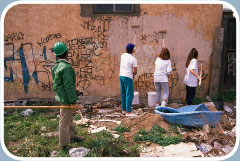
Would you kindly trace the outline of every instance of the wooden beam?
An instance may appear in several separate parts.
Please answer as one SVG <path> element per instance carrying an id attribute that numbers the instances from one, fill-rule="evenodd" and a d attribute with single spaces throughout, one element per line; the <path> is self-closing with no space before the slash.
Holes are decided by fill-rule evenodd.
<path id="1" fill-rule="evenodd" d="M 4 106 L 5 109 L 15 109 L 13 108 L 17 109 L 16 108 L 22 109 L 23 108 L 38 109 L 48 109 L 63 108 L 69 108 L 76 109 L 74 108 L 78 109 L 80 108 L 81 109 L 85 107 L 83 106 L 78 106 L 74 107 L 68 106 Z M 97 108 L 97 106 L 93 106 L 93 108 Z"/>

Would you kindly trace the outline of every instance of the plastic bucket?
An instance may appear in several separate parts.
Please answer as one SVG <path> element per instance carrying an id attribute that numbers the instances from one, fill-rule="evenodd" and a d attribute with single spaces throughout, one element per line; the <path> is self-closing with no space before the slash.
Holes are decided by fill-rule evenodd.
<path id="1" fill-rule="evenodd" d="M 133 103 L 131 104 L 139 104 L 139 92 L 134 92 L 134 93 Z"/>
<path id="2" fill-rule="evenodd" d="M 156 106 L 156 92 L 148 92 L 148 106 Z"/>

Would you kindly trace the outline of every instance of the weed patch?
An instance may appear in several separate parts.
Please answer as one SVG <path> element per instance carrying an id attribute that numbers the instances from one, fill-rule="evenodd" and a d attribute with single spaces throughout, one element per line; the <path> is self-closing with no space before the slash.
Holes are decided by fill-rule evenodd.
<path id="1" fill-rule="evenodd" d="M 144 129 L 139 130 L 139 132 L 134 137 L 134 141 L 138 142 L 139 141 L 146 141 L 156 143 L 162 146 L 166 146 L 172 144 L 176 144 L 180 142 L 182 140 L 183 136 L 179 134 L 175 136 L 172 136 L 172 132 L 176 131 L 173 129 L 168 132 L 164 129 L 160 127 L 161 126 L 155 124 L 149 132 L 148 132 Z"/>
<path id="2" fill-rule="evenodd" d="M 58 143 L 58 136 L 46 137 L 40 135 L 43 133 L 47 133 L 54 132 L 58 131 L 58 126 L 59 118 L 51 116 L 51 113 L 56 113 L 58 110 L 35 109 L 32 115 L 25 117 L 20 114 L 21 110 L 14 110 L 10 109 L 5 111 L 4 122 L 4 139 L 6 146 L 10 152 L 14 155 L 22 157 L 50 157 L 51 152 L 55 151 L 59 152 L 58 153 L 57 157 L 69 157 L 69 152 L 63 150 L 59 148 Z M 134 145 L 126 140 L 122 134 L 119 138 L 114 138 L 110 132 L 104 131 L 94 134 L 90 134 L 87 127 L 80 126 L 76 126 L 76 129 L 79 136 L 83 136 L 85 139 L 81 142 L 71 142 L 70 146 L 78 148 L 79 147 L 84 147 L 90 149 L 90 151 L 86 157 L 139 157 L 139 149 L 138 145 Z M 120 133 L 129 130 L 127 128 L 119 126 L 117 129 Z M 81 118 L 75 115 L 74 120 L 78 120 Z"/>
<path id="3" fill-rule="evenodd" d="M 118 132 L 121 133 L 125 132 L 129 132 L 131 130 L 127 127 L 121 126 L 119 126 L 113 129 L 113 130 Z"/>

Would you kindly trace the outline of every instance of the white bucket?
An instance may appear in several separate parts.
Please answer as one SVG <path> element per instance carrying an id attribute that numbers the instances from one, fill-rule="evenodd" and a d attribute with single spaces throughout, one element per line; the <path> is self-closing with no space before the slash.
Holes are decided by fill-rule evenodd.
<path id="1" fill-rule="evenodd" d="M 134 92 L 134 96 L 132 104 L 139 104 L 139 92 Z"/>
<path id="2" fill-rule="evenodd" d="M 148 92 L 148 106 L 156 106 L 156 92 Z"/>

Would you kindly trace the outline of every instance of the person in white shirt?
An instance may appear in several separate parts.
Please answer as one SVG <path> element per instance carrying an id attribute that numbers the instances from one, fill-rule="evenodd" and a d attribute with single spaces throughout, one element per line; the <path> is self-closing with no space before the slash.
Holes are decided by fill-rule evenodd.
<path id="1" fill-rule="evenodd" d="M 121 95 L 122 113 L 125 114 L 126 114 L 126 116 L 132 117 L 137 116 L 133 113 L 132 112 L 132 103 L 134 95 L 133 79 L 134 77 L 137 73 L 137 62 L 136 58 L 131 54 L 135 52 L 134 46 L 135 48 L 135 45 L 131 43 L 128 43 L 126 47 L 126 53 L 123 53 L 121 56 L 120 69 L 120 83 Z"/>
<path id="2" fill-rule="evenodd" d="M 169 92 L 168 79 L 170 77 L 172 70 L 170 58 L 170 53 L 168 49 L 164 47 L 161 52 L 158 58 L 156 59 L 155 64 L 154 80 L 154 84 L 156 89 L 156 106 L 157 108 L 160 104 L 160 100 L 161 102 L 161 106 L 166 106 L 166 105 L 168 101 Z M 161 87 L 163 90 L 162 102 L 161 100 Z"/>
<path id="3" fill-rule="evenodd" d="M 194 99 L 196 91 L 196 89 L 198 82 L 198 78 L 200 81 L 201 77 L 202 76 L 198 75 L 198 60 L 197 62 L 198 55 L 198 51 L 194 48 L 192 48 L 188 56 L 186 63 L 186 72 L 184 80 L 184 84 L 186 85 L 186 103 L 187 105 L 191 105 Z"/>

